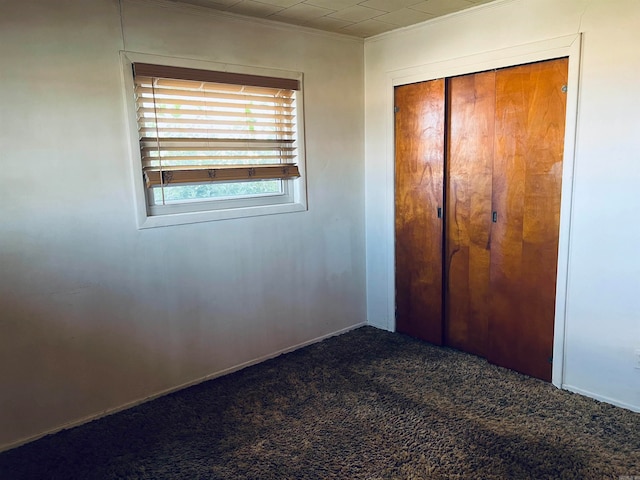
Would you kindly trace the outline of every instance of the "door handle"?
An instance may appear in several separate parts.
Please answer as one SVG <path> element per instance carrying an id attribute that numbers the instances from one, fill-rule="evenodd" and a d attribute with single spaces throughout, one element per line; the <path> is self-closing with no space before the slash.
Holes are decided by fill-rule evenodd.
<path id="1" fill-rule="evenodd" d="M 498 214 L 497 211 L 493 211 L 492 214 L 492 221 L 493 223 L 497 223 Z"/>
<path id="2" fill-rule="evenodd" d="M 437 218 L 441 219 L 442 217 L 442 207 L 438 207 L 437 210 Z"/>

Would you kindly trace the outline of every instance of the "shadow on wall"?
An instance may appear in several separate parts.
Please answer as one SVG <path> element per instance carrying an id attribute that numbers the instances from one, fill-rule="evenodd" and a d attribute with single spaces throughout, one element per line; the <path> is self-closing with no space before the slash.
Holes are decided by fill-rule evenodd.
<path id="1" fill-rule="evenodd" d="M 211 294 L 210 305 L 199 304 L 199 312 L 192 311 L 177 300 L 182 296 L 186 301 L 193 297 L 191 281 L 185 276 L 172 294 L 176 299 L 158 298 L 168 282 L 161 272 L 151 272 L 147 283 L 133 287 L 118 279 L 133 277 L 117 271 L 125 267 L 114 265 L 111 272 L 104 259 L 82 259 L 63 265 L 50 265 L 35 258 L 29 263 L 17 255 L 5 262 L 7 275 L 0 283 L 0 303 L 2 310 L 0 321 L 0 376 L 2 383 L 0 394 L 0 446 L 21 440 L 77 420 L 103 412 L 229 367 L 228 362 L 233 360 L 228 351 L 209 344 L 214 332 L 220 331 L 223 313 L 211 306 L 217 299 Z M 230 338 L 230 350 L 235 342 Z"/>
<path id="2" fill-rule="evenodd" d="M 125 292 L 108 292 L 94 285 L 87 285 L 71 291 L 50 293 L 46 298 L 33 297 L 22 302 L 15 297 L 0 299 L 4 309 L 2 322 L 2 359 L 0 369 L 3 386 L 0 396 L 0 445 L 43 432 L 55 426 L 103 411 L 166 387 L 162 380 L 177 374 L 169 349 L 163 352 L 167 342 L 154 343 L 152 338 L 141 339 L 134 322 L 127 324 L 122 319 L 109 314 L 111 306 L 126 303 Z"/>

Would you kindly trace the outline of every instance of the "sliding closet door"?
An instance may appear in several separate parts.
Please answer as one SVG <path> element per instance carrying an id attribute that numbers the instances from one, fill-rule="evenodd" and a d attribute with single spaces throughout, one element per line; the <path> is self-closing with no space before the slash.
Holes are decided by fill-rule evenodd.
<path id="1" fill-rule="evenodd" d="M 562 164 L 565 123 L 566 91 L 568 59 L 560 59 L 496 71 L 496 109 L 493 196 L 493 206 L 496 216 L 491 233 L 491 313 L 488 334 L 489 341 L 487 355 L 489 361 L 546 380 L 551 380 L 551 367 L 558 245 Z"/>
<path id="2" fill-rule="evenodd" d="M 445 259 L 446 263 L 445 298 L 445 337 L 447 345 L 482 356 L 486 356 L 490 298 L 490 248 L 492 177 L 495 101 L 495 71 L 455 77 L 448 79 L 448 103 L 449 121 L 447 139 L 446 186 Z"/>
<path id="3" fill-rule="evenodd" d="M 395 189 L 396 313 L 396 330 L 436 344 L 442 344 L 442 240 L 443 174 L 445 127 L 445 112 L 444 79 L 402 86 L 395 89 Z"/>

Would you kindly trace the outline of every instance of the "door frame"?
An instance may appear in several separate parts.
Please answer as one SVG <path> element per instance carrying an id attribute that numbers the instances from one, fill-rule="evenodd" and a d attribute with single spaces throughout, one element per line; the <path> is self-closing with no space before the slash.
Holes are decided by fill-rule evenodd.
<path id="1" fill-rule="evenodd" d="M 387 94 L 385 99 L 386 111 L 386 171 L 388 198 L 385 214 L 386 235 L 388 244 L 387 267 L 389 272 L 387 289 L 388 301 L 388 329 L 395 332 L 395 285 L 396 281 L 395 262 L 395 141 L 393 104 L 395 86 L 473 73 L 568 56 L 569 64 L 562 179 L 556 295 L 553 348 L 552 384 L 559 388 L 563 388 L 564 380 L 566 311 L 571 243 L 571 227 L 578 118 L 578 112 L 582 43 L 582 33 L 555 38 L 423 65 L 387 72 Z"/>

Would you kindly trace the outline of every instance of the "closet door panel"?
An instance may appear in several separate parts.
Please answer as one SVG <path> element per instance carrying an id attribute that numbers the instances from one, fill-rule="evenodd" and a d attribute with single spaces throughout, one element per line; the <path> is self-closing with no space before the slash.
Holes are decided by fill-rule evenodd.
<path id="1" fill-rule="evenodd" d="M 495 102 L 495 71 L 455 77 L 448 79 L 448 105 L 449 119 L 447 135 L 446 189 L 445 256 L 446 261 L 445 300 L 445 337 L 447 345 L 485 357 L 486 351 L 489 310 L 489 294 L 491 208 Z"/>
<path id="2" fill-rule="evenodd" d="M 441 344 L 443 332 L 442 303 L 442 251 L 443 221 L 438 216 L 438 209 L 443 207 L 443 182 L 445 119 L 445 84 L 443 79 L 396 87 L 395 92 L 395 204 L 396 330 L 436 344 Z"/>
<path id="3" fill-rule="evenodd" d="M 566 94 L 562 91 L 567 82 L 567 58 L 499 70 L 496 76 L 496 118 L 493 199 L 497 220 L 492 229 L 491 284 L 492 294 L 488 360 L 530 375 L 550 381 L 553 338 L 562 163 L 566 108 Z"/>

